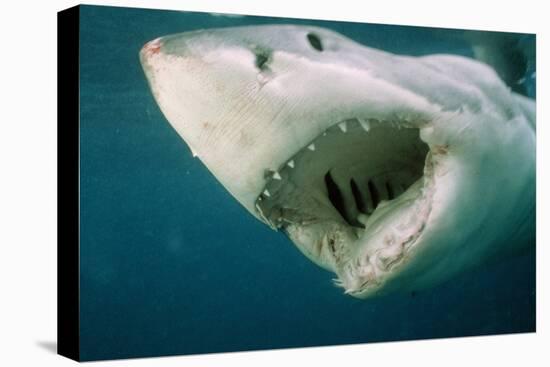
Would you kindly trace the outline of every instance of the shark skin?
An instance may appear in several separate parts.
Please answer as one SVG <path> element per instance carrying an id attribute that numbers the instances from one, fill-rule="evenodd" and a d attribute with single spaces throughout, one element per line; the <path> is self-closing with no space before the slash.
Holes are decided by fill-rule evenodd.
<path id="1" fill-rule="evenodd" d="M 366 47 L 327 29 L 307 26 L 275 25 L 204 30 L 166 36 L 146 43 L 139 55 L 152 92 L 167 120 L 215 177 L 249 212 L 275 230 L 283 230 L 302 253 L 318 265 L 336 274 L 335 283 L 354 297 L 365 298 L 397 291 L 413 291 L 440 284 L 456 275 L 535 248 L 535 102 L 512 92 L 489 66 L 468 58 L 450 55 L 401 56 Z"/>

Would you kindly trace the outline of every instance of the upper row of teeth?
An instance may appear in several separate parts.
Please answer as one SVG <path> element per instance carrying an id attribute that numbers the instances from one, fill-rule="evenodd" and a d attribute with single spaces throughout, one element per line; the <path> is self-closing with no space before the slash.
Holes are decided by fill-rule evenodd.
<path id="1" fill-rule="evenodd" d="M 360 118 L 357 118 L 357 120 L 364 131 L 368 133 L 371 128 L 371 122 L 368 120 Z M 347 121 L 344 121 L 337 124 L 338 128 L 343 132 L 341 133 L 347 133 L 348 129 Z M 277 171 L 273 171 L 272 179 L 278 180 L 282 180 L 281 174 Z M 285 164 L 290 168 L 295 168 L 295 163 L 293 159 L 291 159 Z M 307 149 L 314 152 L 316 148 L 314 143 L 312 143 L 307 146 Z M 263 192 L 264 197 L 265 196 L 270 198 L 271 194 L 266 188 Z M 321 135 L 325 136 L 327 133 L 325 132 Z"/>

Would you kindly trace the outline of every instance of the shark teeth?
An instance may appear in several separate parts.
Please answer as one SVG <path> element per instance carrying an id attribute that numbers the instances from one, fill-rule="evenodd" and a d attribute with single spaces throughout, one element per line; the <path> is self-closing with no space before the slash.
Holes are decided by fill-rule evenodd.
<path id="1" fill-rule="evenodd" d="M 362 119 L 358 119 L 359 122 L 362 128 L 367 132 L 369 131 L 371 127 L 369 121 L 367 120 Z"/>
<path id="2" fill-rule="evenodd" d="M 339 122 L 338 126 L 343 133 L 346 133 L 347 129 L 347 123 L 345 121 L 340 123 Z"/>
<path id="3" fill-rule="evenodd" d="M 369 218 L 369 216 L 363 213 L 359 213 L 357 219 L 359 222 L 365 226 L 367 225 L 367 222 Z"/>
<path id="4" fill-rule="evenodd" d="M 428 188 L 426 178 L 419 188 L 414 187 L 409 191 L 408 174 L 402 177 L 398 174 L 386 176 L 380 175 L 380 182 L 367 178 L 358 186 L 353 177 L 347 186 L 334 188 L 332 192 L 349 193 L 352 201 L 350 205 L 358 210 L 347 211 L 348 207 L 338 208 L 330 196 L 331 192 L 325 176 L 324 187 L 313 185 L 311 194 L 306 191 L 310 188 L 309 177 L 302 178 L 316 159 L 323 159 L 323 152 L 329 152 L 341 143 L 350 141 L 358 144 L 377 140 L 380 127 L 395 128 L 415 127 L 410 122 L 398 117 L 398 122 L 373 118 L 352 118 L 332 124 L 322 131 L 313 139 L 303 145 L 294 155 L 289 157 L 280 165 L 273 165 L 264 170 L 263 177 L 265 184 L 255 202 L 255 214 L 274 231 L 283 230 L 292 238 L 290 233 L 299 234 L 303 230 L 307 232 L 306 226 L 311 223 L 322 223 L 337 211 L 341 214 L 338 219 L 344 218 L 349 226 L 344 223 L 326 231 L 346 231 L 368 245 L 358 253 L 356 259 L 347 252 L 347 246 L 355 246 L 354 240 L 342 239 L 335 247 L 333 242 L 326 242 L 327 248 L 339 266 L 338 279 L 334 280 L 335 285 L 344 288 L 345 292 L 362 298 L 385 281 L 386 274 L 398 269 L 423 232 L 430 214 L 433 190 Z M 327 209 L 324 205 L 319 206 L 315 196 L 320 188 L 327 190 Z M 425 178 L 434 175 L 431 163 L 425 163 L 424 172 Z M 392 200 L 404 193 L 408 192 L 407 196 L 399 202 L 395 201 L 393 207 L 387 207 Z M 402 203 L 408 203 L 403 208 L 407 213 L 394 217 L 393 210 L 401 210 Z M 393 220 L 384 225 L 383 232 L 379 232 L 377 225 L 382 221 Z M 415 207 L 409 207 L 409 201 L 415 199 Z M 422 176 L 422 171 L 410 174 Z"/>
<path id="5" fill-rule="evenodd" d="M 286 181 L 292 174 L 289 170 L 294 170 L 298 167 L 301 167 L 301 154 L 307 153 L 309 157 L 323 151 L 324 148 L 328 141 L 324 139 L 335 137 L 340 134 L 352 135 L 366 132 L 369 133 L 378 126 L 379 121 L 373 118 L 356 118 L 345 119 L 330 126 L 319 134 L 316 138 L 307 145 L 298 153 L 281 166 L 267 169 L 264 176 L 266 180 L 266 184 L 263 188 L 263 190 L 256 200 L 263 202 L 262 207 L 265 211 L 267 209 L 263 206 L 277 198 L 280 188 L 284 186 Z M 365 226 L 371 214 L 363 213 L 359 213 L 358 217 L 355 218 L 357 222 Z M 393 123 L 389 122 L 390 126 L 395 127 Z M 322 135 L 323 140 L 318 140 Z M 381 200 L 381 205 L 385 202 Z"/>

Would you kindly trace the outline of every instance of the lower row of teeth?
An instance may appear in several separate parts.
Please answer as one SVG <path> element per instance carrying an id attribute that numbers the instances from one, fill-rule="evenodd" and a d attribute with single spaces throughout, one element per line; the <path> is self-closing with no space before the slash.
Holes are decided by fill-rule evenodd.
<path id="1" fill-rule="evenodd" d="M 381 272 L 388 272 L 396 265 L 400 263 L 408 251 L 422 232 L 431 210 L 431 198 L 433 191 L 426 187 L 422 189 L 422 195 L 423 199 L 419 200 L 411 210 L 408 219 L 384 237 L 383 245 L 375 250 L 366 253 L 345 265 L 343 271 L 343 277 L 346 281 L 338 280 L 336 284 L 345 288 L 347 293 L 353 293 L 362 290 L 370 284 L 376 284 L 380 279 Z"/>

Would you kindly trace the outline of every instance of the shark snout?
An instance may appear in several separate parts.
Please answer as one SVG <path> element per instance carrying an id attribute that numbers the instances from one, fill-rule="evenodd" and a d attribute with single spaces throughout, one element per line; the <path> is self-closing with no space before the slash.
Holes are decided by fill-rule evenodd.
<path id="1" fill-rule="evenodd" d="M 146 43 L 142 48 L 140 52 L 140 55 L 142 59 L 146 59 L 153 55 L 159 54 L 161 52 L 162 44 L 162 38 L 157 38 L 153 40 Z"/>

